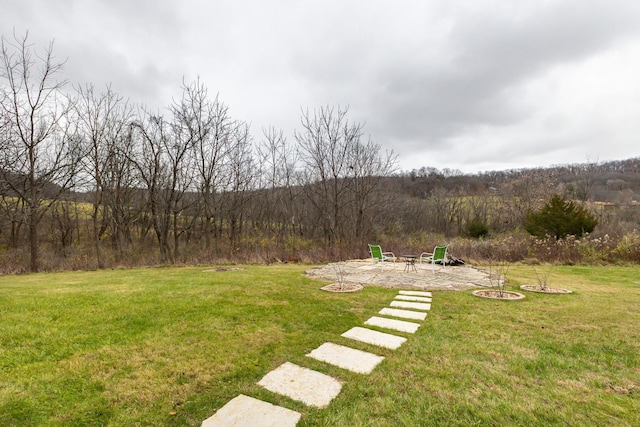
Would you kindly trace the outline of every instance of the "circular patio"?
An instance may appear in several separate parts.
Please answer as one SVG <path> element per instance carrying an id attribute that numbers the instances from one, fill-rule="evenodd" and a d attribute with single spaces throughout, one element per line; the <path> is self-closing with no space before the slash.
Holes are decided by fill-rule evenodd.
<path id="1" fill-rule="evenodd" d="M 462 290 L 491 287 L 488 272 L 469 266 L 446 266 L 436 265 L 433 271 L 431 264 L 416 264 L 416 272 L 411 269 L 407 272 L 405 262 L 375 262 L 369 258 L 364 260 L 351 260 L 314 267 L 306 272 L 308 277 L 337 283 L 339 274 L 343 277 L 343 283 L 354 283 L 366 286 L 379 286 L 393 288 L 424 290 Z"/>

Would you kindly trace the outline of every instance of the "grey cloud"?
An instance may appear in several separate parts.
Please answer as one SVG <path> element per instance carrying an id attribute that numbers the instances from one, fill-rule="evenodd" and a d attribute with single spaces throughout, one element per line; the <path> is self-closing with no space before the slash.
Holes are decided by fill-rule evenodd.
<path id="1" fill-rule="evenodd" d="M 379 144 L 402 154 L 404 168 L 425 166 L 473 168 L 496 164 L 525 164 L 545 158 L 551 161 L 595 148 L 606 137 L 612 152 L 629 152 L 629 137 L 640 130 L 627 123 L 639 107 L 623 89 L 640 91 L 633 74 L 609 83 L 615 91 L 589 85 L 593 78 L 566 88 L 569 75 L 598 72 L 599 66 L 592 63 L 627 45 L 640 45 L 640 5 L 628 0 L 540 1 L 479 0 L 466 2 L 434 1 L 395 2 L 371 0 L 309 2 L 271 1 L 131 1 L 68 0 L 61 2 L 29 0 L 3 5 L 3 34 L 12 31 L 7 22 L 19 29 L 30 29 L 37 45 L 56 37 L 57 54 L 70 57 L 66 70 L 73 83 L 113 84 L 113 88 L 134 102 L 166 107 L 179 89 L 183 76 L 188 80 L 200 77 L 212 94 L 217 92 L 237 117 L 252 123 L 257 138 L 262 127 L 274 124 L 289 133 L 299 126 L 300 108 L 315 108 L 325 105 L 349 105 L 351 120 L 366 122 L 365 130 Z M 583 106 L 565 102 L 578 92 L 587 101 L 597 105 L 602 94 L 615 93 L 606 101 L 629 113 L 594 112 Z M 640 72 L 640 65 L 632 54 L 627 62 L 616 61 Z"/>
<path id="2" fill-rule="evenodd" d="M 407 140 L 412 148 L 426 144 L 440 145 L 443 140 L 474 130 L 479 125 L 508 126 L 523 121 L 532 113 L 532 106 L 522 101 L 520 85 L 561 64 L 583 61 L 605 50 L 618 39 L 637 35 L 638 10 L 629 3 L 626 7 L 612 8 L 599 3 L 592 5 L 585 3 L 536 2 L 537 6 L 528 8 L 516 17 L 494 14 L 495 10 L 489 10 L 479 14 L 461 14 L 440 50 L 445 53 L 439 58 L 420 62 L 420 55 L 408 56 L 407 62 L 390 65 L 378 79 L 382 83 L 369 103 L 374 106 L 373 115 L 381 119 L 376 126 L 375 132 L 385 138 L 397 138 Z"/>

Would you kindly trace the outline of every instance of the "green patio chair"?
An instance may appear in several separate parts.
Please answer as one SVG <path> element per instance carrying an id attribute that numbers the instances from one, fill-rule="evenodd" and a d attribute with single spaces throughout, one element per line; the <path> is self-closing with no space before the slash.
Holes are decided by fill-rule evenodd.
<path id="1" fill-rule="evenodd" d="M 395 262 L 397 257 L 391 252 L 383 252 L 380 245 L 375 245 L 369 244 L 369 250 L 374 261 L 381 262 L 390 261 Z"/>
<path id="2" fill-rule="evenodd" d="M 446 263 L 447 246 L 436 246 L 432 253 L 424 252 L 421 254 L 419 260 L 422 268 L 423 261 L 430 262 L 432 266 L 432 271 L 436 272 L 435 271 L 435 264 L 440 262 L 443 266 L 443 270 Z"/>

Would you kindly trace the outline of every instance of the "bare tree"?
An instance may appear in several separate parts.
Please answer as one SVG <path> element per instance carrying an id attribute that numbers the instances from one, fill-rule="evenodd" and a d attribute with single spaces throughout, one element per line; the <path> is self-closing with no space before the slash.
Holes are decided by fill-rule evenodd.
<path id="1" fill-rule="evenodd" d="M 589 200 L 593 195 L 593 188 L 595 184 L 596 178 L 598 175 L 599 162 L 597 158 L 594 160 L 587 156 L 587 162 L 579 167 L 577 172 L 575 190 L 575 197 L 584 202 Z"/>
<path id="2" fill-rule="evenodd" d="M 159 244 L 160 263 L 174 262 L 177 248 L 177 241 L 175 237 L 177 230 L 177 222 L 184 207 L 181 203 L 186 191 L 191 184 L 191 174 L 192 168 L 189 164 L 193 140 L 187 134 L 183 133 L 180 123 L 167 123 L 162 116 L 151 114 L 147 112 L 144 116 L 144 121 L 134 123 L 133 128 L 137 131 L 138 151 L 134 162 L 146 187 L 151 222 Z M 172 248 L 170 241 L 170 231 L 174 236 Z"/>
<path id="3" fill-rule="evenodd" d="M 230 247 L 230 255 L 234 254 L 239 248 L 239 239 L 242 233 L 246 216 L 245 210 L 249 200 L 246 192 L 254 188 L 252 183 L 256 167 L 254 163 L 252 141 L 249 131 L 249 124 L 238 122 L 230 136 L 230 144 L 225 167 L 223 188 L 221 202 Z"/>
<path id="4" fill-rule="evenodd" d="M 459 191 L 451 190 L 447 190 L 441 187 L 437 187 L 431 192 L 431 197 L 427 200 L 427 204 L 432 211 L 432 215 L 434 231 L 443 233 L 446 235 L 451 235 L 459 232 L 461 227 L 463 215 L 463 208 L 461 195 Z"/>
<path id="5" fill-rule="evenodd" d="M 103 198 L 105 206 L 105 214 L 109 216 L 107 223 L 110 227 L 112 248 L 115 255 L 115 261 L 119 262 L 125 255 L 125 247 L 132 243 L 133 224 L 140 219 L 143 209 L 143 205 L 140 200 L 140 181 L 135 163 L 131 161 L 135 153 L 133 126 L 129 123 L 127 130 L 113 141 L 113 151 L 109 152 L 102 179 L 102 187 L 105 194 Z"/>
<path id="6" fill-rule="evenodd" d="M 193 155 L 196 167 L 197 175 L 196 179 L 200 202 L 202 203 L 202 226 L 206 250 L 211 249 L 212 234 L 216 232 L 215 223 L 220 211 L 218 204 L 218 194 L 221 189 L 225 163 L 230 143 L 230 136 L 235 125 L 228 113 L 228 107 L 217 98 L 209 99 L 207 89 L 199 80 L 189 85 L 185 85 L 183 89 L 183 95 L 181 119 L 188 130 L 193 136 Z"/>
<path id="7" fill-rule="evenodd" d="M 381 177 L 391 172 L 395 166 L 395 155 L 391 152 L 382 157 L 379 146 L 370 141 L 362 142 L 363 124 L 349 122 L 347 115 L 348 109 L 322 107 L 311 115 L 308 111 L 304 112 L 301 119 L 303 130 L 295 133 L 301 160 L 305 167 L 304 184 L 307 197 L 314 209 L 314 220 L 324 231 L 325 242 L 331 247 L 344 241 L 346 244 L 357 243 L 369 233 L 374 209 L 381 208 L 376 191 Z"/>
<path id="8" fill-rule="evenodd" d="M 19 197 L 17 193 L 12 190 L 11 182 L 14 182 L 14 177 L 9 173 L 0 173 L 0 211 L 2 214 L 2 221 L 0 224 L 0 233 L 4 233 L 5 228 L 9 229 L 7 244 L 9 248 L 18 249 L 22 229 L 26 222 L 26 205 L 25 200 Z M 2 111 L 3 115 L 0 115 L 0 140 L 2 144 L 0 148 L 1 155 L 4 157 L 5 143 L 9 141 L 11 133 L 10 129 L 12 124 L 10 117 Z M 0 91 L 0 96 L 4 96 L 8 93 L 4 91 Z M 0 165 L 0 168 L 4 168 L 4 165 Z"/>
<path id="9" fill-rule="evenodd" d="M 167 200 L 170 196 L 169 179 L 169 167 L 166 162 L 164 149 L 167 144 L 168 134 L 168 126 L 162 117 L 145 112 L 141 121 L 135 122 L 132 126 L 132 134 L 135 141 L 136 152 L 131 160 L 136 165 L 141 181 L 144 185 L 146 191 L 147 203 L 152 226 L 158 240 L 160 261 L 165 264 L 170 258 L 170 250 L 168 241 L 169 223 L 169 204 Z"/>
<path id="10" fill-rule="evenodd" d="M 194 225 L 196 215 L 182 215 L 196 203 L 196 199 L 192 197 L 186 197 L 189 191 L 194 192 L 197 187 L 197 174 L 194 168 L 196 157 L 194 153 L 194 146 L 200 143 L 203 135 L 202 130 L 198 127 L 202 122 L 201 118 L 202 110 L 196 105 L 198 92 L 204 90 L 202 85 L 197 81 L 190 86 L 183 84 L 183 93 L 180 100 L 174 100 L 170 110 L 172 114 L 171 135 L 172 143 L 166 147 L 166 151 L 171 169 L 171 186 L 173 194 L 170 204 L 172 218 L 173 246 L 174 259 L 180 255 L 179 245 L 181 235 Z"/>
<path id="11" fill-rule="evenodd" d="M 7 243 L 9 248 L 18 249 L 22 228 L 25 224 L 26 210 L 25 200 L 18 197 L 14 194 L 6 183 L 2 183 L 0 191 L 0 210 L 2 213 L 9 229 L 9 234 Z"/>
<path id="12" fill-rule="evenodd" d="M 274 237 L 277 245 L 283 252 L 285 249 L 284 244 L 287 240 L 292 242 L 292 251 L 295 251 L 295 233 L 293 229 L 295 225 L 297 191 L 294 185 L 294 177 L 297 154 L 294 148 L 288 144 L 283 132 L 272 127 L 263 130 L 264 137 L 257 149 L 259 158 L 261 177 L 264 199 L 261 211 L 265 218 L 261 218 L 267 233 L 267 240 L 269 244 Z M 271 247 L 267 246 L 267 259 L 271 258 L 269 251 Z M 295 253 L 291 253 L 292 258 Z"/>
<path id="13" fill-rule="evenodd" d="M 53 54 L 53 42 L 40 55 L 36 54 L 32 45 L 28 43 L 28 33 L 23 37 L 14 36 L 13 41 L 9 41 L 2 37 L 0 60 L 0 77 L 7 84 L 2 86 L 1 107 L 5 139 L 0 156 L 0 170 L 4 181 L 19 198 L 25 201 L 25 219 L 29 231 L 30 269 L 35 272 L 39 270 L 39 225 L 43 216 L 62 194 L 72 186 L 82 154 L 82 146 L 74 131 L 73 101 L 62 92 L 67 81 L 56 78 L 64 67 L 64 62 L 57 62 Z"/>
<path id="14" fill-rule="evenodd" d="M 52 224 L 48 227 L 48 232 L 51 237 L 54 244 L 57 248 L 59 253 L 66 258 L 69 254 L 74 242 L 74 233 L 79 240 L 78 226 L 79 222 L 79 207 L 77 203 L 67 200 L 61 199 L 51 207 L 49 216 Z"/>
<path id="15" fill-rule="evenodd" d="M 115 181 L 111 175 L 117 169 L 113 169 L 114 158 L 121 147 L 121 142 L 126 136 L 132 116 L 132 110 L 126 101 L 108 86 L 105 93 L 96 94 L 92 85 L 88 85 L 84 88 L 77 87 L 79 98 L 76 106 L 81 134 L 88 147 L 88 153 L 85 159 L 83 170 L 88 176 L 90 182 L 92 199 L 92 232 L 98 267 L 105 268 L 101 240 L 109 227 L 115 228 L 113 223 L 114 213 L 109 211 L 111 191 L 110 184 Z M 125 157 L 120 156 L 120 161 L 127 161 Z"/>
<path id="16" fill-rule="evenodd" d="M 328 107 L 322 107 L 314 112 L 312 116 L 308 110 L 303 112 L 301 120 L 303 131 L 294 133 L 300 152 L 300 157 L 305 167 L 305 174 L 306 194 L 315 209 L 315 213 L 321 227 L 324 231 L 324 239 L 329 246 L 335 246 L 341 239 L 343 235 L 344 216 L 344 208 L 348 201 L 346 197 L 349 183 L 346 179 L 353 167 L 350 163 L 349 151 L 352 145 L 358 142 L 362 132 L 362 124 L 351 124 L 347 118 L 347 109 Z"/>
<path id="17" fill-rule="evenodd" d="M 370 233 L 373 226 L 374 218 L 383 216 L 386 205 L 382 201 L 384 196 L 378 192 L 381 178 L 390 174 L 394 171 L 397 157 L 392 151 L 386 152 L 383 156 L 380 152 L 380 146 L 374 143 L 369 139 L 366 144 L 359 141 L 351 145 L 349 155 L 350 159 L 349 164 L 350 171 L 348 175 L 351 184 L 352 206 L 352 230 L 355 242 L 364 245 L 364 241 Z"/>

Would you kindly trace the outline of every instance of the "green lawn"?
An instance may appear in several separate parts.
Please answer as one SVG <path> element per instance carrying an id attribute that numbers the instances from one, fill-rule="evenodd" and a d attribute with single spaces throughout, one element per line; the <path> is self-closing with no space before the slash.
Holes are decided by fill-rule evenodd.
<path id="1" fill-rule="evenodd" d="M 391 301 L 398 291 L 369 287 L 355 294 L 334 294 L 318 291 L 321 284 L 301 276 L 305 266 L 249 266 L 239 271 L 203 272 L 204 268 L 166 268 L 44 274 L 0 277 L 0 426 L 68 426 L 197 425 L 241 392 L 303 413 L 299 426 L 585 425 L 639 425 L 640 417 L 640 267 L 556 267 L 548 285 L 575 290 L 572 295 L 545 295 L 529 293 L 523 302 L 502 302 L 476 298 L 468 292 L 434 292 L 434 305 L 422 327 L 399 350 L 385 350 L 339 337 L 344 331 L 361 323 Z M 256 386 L 257 380 L 286 361 L 325 372 L 344 381 L 343 390 L 327 409 L 312 409 Z M 327 340 L 387 356 L 371 375 L 354 374 L 304 356 Z M 535 280 L 532 267 L 513 265 L 509 270 L 510 289 Z"/>

